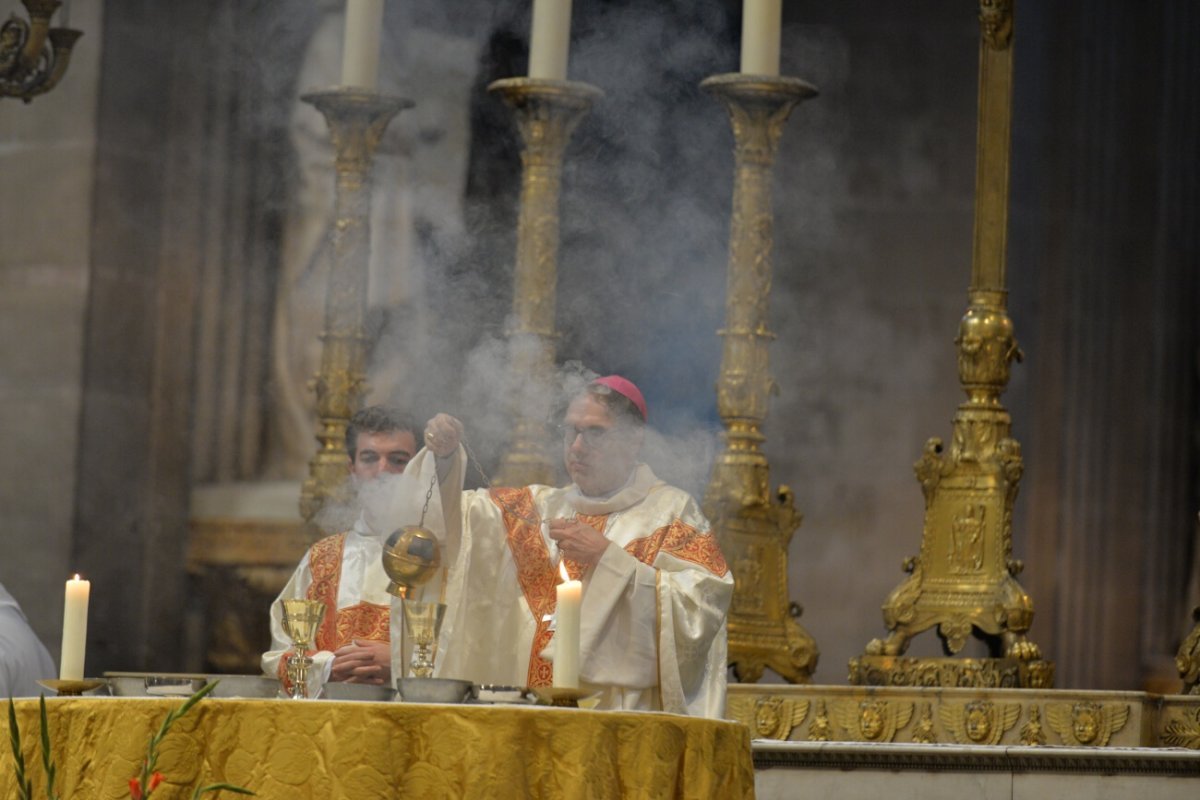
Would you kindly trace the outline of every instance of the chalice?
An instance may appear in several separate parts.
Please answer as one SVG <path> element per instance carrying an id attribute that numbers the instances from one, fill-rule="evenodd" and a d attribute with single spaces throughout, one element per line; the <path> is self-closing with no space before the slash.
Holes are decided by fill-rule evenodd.
<path id="1" fill-rule="evenodd" d="M 313 661 L 308 651 L 313 642 L 326 610 L 325 604 L 320 601 L 304 599 L 285 599 L 281 601 L 282 611 L 282 626 L 293 644 L 286 661 L 286 673 L 291 686 L 289 696 L 293 699 L 305 699 L 309 698 L 308 685 L 308 673 Z"/>
<path id="2" fill-rule="evenodd" d="M 419 678 L 431 678 L 434 666 L 432 652 L 439 636 L 446 609 L 445 604 L 405 600 L 403 606 L 405 622 L 409 634 L 415 646 L 411 663 L 413 676 Z"/>

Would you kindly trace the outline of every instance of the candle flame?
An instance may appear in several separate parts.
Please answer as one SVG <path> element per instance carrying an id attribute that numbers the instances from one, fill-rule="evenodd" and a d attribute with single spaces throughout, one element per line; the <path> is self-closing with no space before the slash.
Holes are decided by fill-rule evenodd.
<path id="1" fill-rule="evenodd" d="M 571 579 L 569 575 L 565 566 L 565 562 L 560 560 L 559 565 L 559 570 L 561 575 L 564 582 L 570 581 Z"/>
<path id="2" fill-rule="evenodd" d="M 75 573 L 73 579 L 77 581 L 80 580 L 80 575 L 79 573 Z"/>

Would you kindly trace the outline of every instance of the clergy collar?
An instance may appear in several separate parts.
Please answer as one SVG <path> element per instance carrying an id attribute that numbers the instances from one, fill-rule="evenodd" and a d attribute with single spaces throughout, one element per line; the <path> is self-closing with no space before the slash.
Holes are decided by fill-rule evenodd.
<path id="1" fill-rule="evenodd" d="M 645 498 L 650 490 L 662 483 L 648 466 L 644 463 L 637 466 L 623 486 L 608 496 L 602 497 L 592 497 L 582 494 L 577 485 L 571 483 L 566 492 L 566 499 L 578 514 L 608 514 L 631 507 Z"/>

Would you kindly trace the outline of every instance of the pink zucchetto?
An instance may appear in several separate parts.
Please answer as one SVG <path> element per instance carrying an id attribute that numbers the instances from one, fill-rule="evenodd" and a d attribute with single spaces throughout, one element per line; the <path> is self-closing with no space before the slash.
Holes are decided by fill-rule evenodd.
<path id="1" fill-rule="evenodd" d="M 602 385 L 626 397 L 639 411 L 644 422 L 648 417 L 647 407 L 642 393 L 634 383 L 623 377 L 616 375 L 609 375 L 592 380 L 592 385 Z"/>

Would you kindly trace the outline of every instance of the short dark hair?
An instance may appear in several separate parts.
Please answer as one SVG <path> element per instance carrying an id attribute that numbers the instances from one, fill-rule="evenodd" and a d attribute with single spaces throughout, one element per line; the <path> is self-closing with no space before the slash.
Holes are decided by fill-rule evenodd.
<path id="1" fill-rule="evenodd" d="M 574 396 L 572 400 L 585 395 L 590 396 L 603 405 L 618 425 L 634 428 L 642 428 L 645 424 L 645 420 L 637 406 L 626 396 L 604 384 L 592 382 Z"/>
<path id="2" fill-rule="evenodd" d="M 346 429 L 345 438 L 346 449 L 352 463 L 356 459 L 357 441 L 359 433 L 375 434 L 408 431 L 417 439 L 417 427 L 412 416 L 396 408 L 375 405 L 366 407 L 358 411 L 352 416 Z"/>

